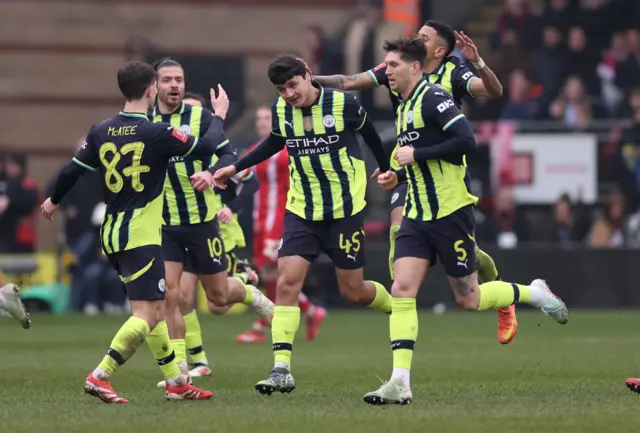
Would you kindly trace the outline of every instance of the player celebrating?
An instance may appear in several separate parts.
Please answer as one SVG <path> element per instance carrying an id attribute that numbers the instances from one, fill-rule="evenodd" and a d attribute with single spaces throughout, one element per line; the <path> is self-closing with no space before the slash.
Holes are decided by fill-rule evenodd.
<path id="1" fill-rule="evenodd" d="M 418 320 L 415 297 L 430 265 L 436 264 L 437 256 L 441 260 L 458 303 L 468 310 L 477 311 L 505 307 L 515 303 L 525 303 L 539 308 L 563 325 L 568 322 L 568 310 L 564 303 L 551 292 L 543 280 L 536 279 L 529 286 L 499 281 L 490 282 L 478 285 L 473 234 L 475 225 L 472 208 L 478 199 L 469 193 L 464 180 L 466 172 L 463 156 L 476 147 L 475 138 L 468 121 L 442 89 L 430 86 L 422 73 L 427 50 L 421 39 L 401 37 L 385 43 L 387 74 L 391 89 L 398 92 L 403 101 L 397 112 L 397 135 L 401 150 L 408 149 L 397 160 L 405 168 L 409 186 L 401 225 L 396 242 L 395 263 L 395 280 L 392 287 L 392 314 L 390 318 L 391 345 L 393 353 L 393 371 L 391 379 L 377 390 L 364 396 L 364 401 L 370 404 L 406 404 L 411 402 L 410 373 L 413 350 L 418 332 Z M 378 181 L 385 188 L 394 187 L 397 182 L 396 172 L 379 174 Z"/>
<path id="2" fill-rule="evenodd" d="M 200 279 L 210 301 L 220 307 L 240 302 L 253 307 L 268 320 L 272 314 L 273 304 L 255 287 L 244 284 L 237 279 L 227 279 L 228 261 L 216 216 L 218 207 L 215 193 L 210 187 L 212 174 L 205 170 L 213 170 L 212 157 L 202 159 L 192 156 L 173 158 L 170 162 L 164 186 L 165 203 L 162 242 L 165 259 L 165 269 L 167 281 L 167 293 L 165 301 L 165 322 L 161 322 L 148 337 L 148 345 L 158 350 L 166 332 L 170 335 L 177 359 L 184 374 L 188 373 L 185 338 L 186 332 L 185 321 L 180 310 L 180 281 L 187 258 Z M 170 59 L 165 59 L 156 64 L 158 92 L 157 102 L 149 118 L 155 122 L 164 122 L 183 132 L 201 136 L 207 132 L 214 117 L 208 109 L 183 103 L 185 87 L 184 70 L 180 64 Z M 218 144 L 216 155 L 220 160 L 220 166 L 226 166 L 238 158 L 225 138 Z M 198 183 L 192 186 L 192 178 Z"/>
<path id="3" fill-rule="evenodd" d="M 492 98 L 502 96 L 502 87 L 498 79 L 481 58 L 473 41 L 463 33 L 458 33 L 445 23 L 431 20 L 425 23 L 418 32 L 418 37 L 425 43 L 427 54 L 423 71 L 425 79 L 431 84 L 444 90 L 453 97 L 454 101 L 460 109 L 463 96 L 469 95 L 473 97 L 479 96 Z M 386 65 L 382 63 L 369 71 L 347 77 L 340 75 L 313 78 L 321 84 L 332 87 L 348 90 L 356 90 L 384 86 L 388 87 L 394 113 L 401 101 L 398 93 L 391 89 L 386 71 Z M 407 182 L 400 182 L 391 194 L 390 215 L 391 222 L 389 263 L 391 276 L 393 281 L 393 263 L 396 236 L 402 220 L 402 210 L 406 200 Z M 498 340 L 503 344 L 509 343 L 516 335 L 518 324 L 514 305 L 498 310 Z M 498 273 L 493 259 L 476 245 L 476 255 L 479 279 L 484 282 L 498 280 Z M 480 77 L 475 76 L 457 57 L 450 55 L 457 43 L 462 53 L 477 69 Z M 394 170 L 399 168 L 394 156 L 399 147 L 396 147 L 392 155 L 391 166 Z"/>
<path id="4" fill-rule="evenodd" d="M 29 329 L 31 325 L 30 317 L 21 300 L 18 286 L 14 284 L 5 284 L 0 289 L 0 311 L 5 312 L 17 320 L 21 324 L 24 329 Z M 4 284 L 2 277 L 0 274 L 0 285 Z"/>
<path id="5" fill-rule="evenodd" d="M 290 185 L 284 219 L 284 233 L 278 255 L 278 280 L 275 309 L 272 324 L 272 339 L 275 364 L 268 378 L 256 384 L 256 391 L 270 395 L 273 391 L 290 392 L 296 389 L 290 366 L 293 341 L 300 322 L 300 310 L 297 299 L 311 262 L 322 252 L 326 253 L 334 263 L 341 294 L 348 300 L 390 314 L 390 295 L 382 285 L 376 282 L 363 280 L 364 250 L 363 211 L 366 203 L 364 198 L 367 178 L 356 135 L 357 130 L 374 154 L 382 172 L 388 171 L 388 161 L 376 130 L 356 98 L 338 90 L 326 89 L 312 82 L 305 63 L 293 55 L 283 55 L 271 62 L 267 75 L 280 94 L 272 109 L 273 122 L 270 136 L 237 162 L 216 172 L 213 183 L 220 187 L 238 172 L 257 164 L 276 154 L 286 146 L 289 156 Z"/>
<path id="6" fill-rule="evenodd" d="M 254 170 L 261 187 L 255 198 L 253 217 L 254 227 L 253 247 L 254 251 L 254 262 L 262 280 L 266 287 L 267 295 L 271 300 L 275 301 L 277 278 L 277 270 L 276 266 L 278 249 L 283 232 L 283 221 L 289 187 L 289 178 L 288 167 L 289 159 L 287 151 L 283 150 L 279 152 L 257 165 Z M 314 305 L 304 294 L 300 292 L 298 300 L 301 313 L 306 317 L 307 327 L 306 339 L 310 341 L 314 340 L 319 332 L 319 328 L 326 316 L 326 310 L 322 307 Z M 256 112 L 256 131 L 261 141 L 268 138 L 271 130 L 272 120 L 271 108 L 267 106 L 260 106 Z M 262 343 L 266 341 L 266 331 L 267 325 L 263 320 L 258 319 L 251 330 L 237 336 L 236 341 L 243 343 Z"/>
<path id="7" fill-rule="evenodd" d="M 208 158 L 223 139 L 222 127 L 229 103 L 225 93 L 220 86 L 218 98 L 211 97 L 218 114 L 212 117 L 210 128 L 202 138 L 194 137 L 165 124 L 154 124 L 147 119 L 147 111 L 156 97 L 156 70 L 144 62 L 130 61 L 117 71 L 118 85 L 126 101 L 124 109 L 115 117 L 93 125 L 87 134 L 85 142 L 70 163 L 64 167 L 56 181 L 53 194 L 42 204 L 42 215 L 51 220 L 63 197 L 86 170 L 100 172 L 107 207 L 100 233 L 103 250 L 121 278 L 131 302 L 132 315 L 115 336 L 102 362 L 87 378 L 84 385 L 85 391 L 107 403 L 127 403 L 127 400 L 117 395 L 109 383 L 112 374 L 129 359 L 157 325 L 162 312 L 165 295 L 165 273 L 161 239 L 164 179 L 171 158 L 193 155 L 200 158 Z M 212 397 L 213 393 L 192 387 L 181 372 L 167 334 L 163 334 L 161 351 L 152 350 L 167 381 L 165 395 L 166 399 L 204 399 Z"/>

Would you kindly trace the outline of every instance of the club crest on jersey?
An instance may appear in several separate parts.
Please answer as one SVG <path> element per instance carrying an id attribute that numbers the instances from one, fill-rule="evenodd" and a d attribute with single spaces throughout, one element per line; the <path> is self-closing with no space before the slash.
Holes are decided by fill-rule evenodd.
<path id="1" fill-rule="evenodd" d="M 409 112 L 408 110 L 406 121 L 408 123 L 412 123 L 414 119 L 414 114 L 412 110 L 410 110 Z"/>
<path id="2" fill-rule="evenodd" d="M 191 127 L 188 125 L 182 125 L 179 129 L 180 131 L 185 133 L 186 134 L 191 134 Z"/>
<path id="3" fill-rule="evenodd" d="M 335 124 L 336 123 L 335 118 L 331 115 L 325 115 L 323 119 L 323 125 L 328 128 L 332 128 Z"/>
<path id="4" fill-rule="evenodd" d="M 303 126 L 305 130 L 305 131 L 310 132 L 313 130 L 313 121 L 312 117 L 308 116 L 305 116 L 303 119 Z"/>

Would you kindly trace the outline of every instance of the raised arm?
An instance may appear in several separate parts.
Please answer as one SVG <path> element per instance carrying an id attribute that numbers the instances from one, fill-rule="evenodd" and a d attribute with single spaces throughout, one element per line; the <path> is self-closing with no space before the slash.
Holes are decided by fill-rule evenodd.
<path id="1" fill-rule="evenodd" d="M 368 71 L 348 76 L 342 75 L 320 76 L 313 76 L 314 81 L 325 87 L 349 91 L 374 88 L 378 86 L 374 78 L 369 71 Z"/>

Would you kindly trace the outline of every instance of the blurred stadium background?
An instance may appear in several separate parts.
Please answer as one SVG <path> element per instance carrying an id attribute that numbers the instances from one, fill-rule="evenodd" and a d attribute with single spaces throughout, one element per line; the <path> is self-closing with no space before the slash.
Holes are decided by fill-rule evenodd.
<path id="1" fill-rule="evenodd" d="M 99 257 L 94 211 L 101 201 L 96 179 L 86 176 L 65 201 L 64 210 L 53 226 L 38 216 L 38 208 L 58 169 L 70 158 L 90 124 L 113 115 L 122 104 L 113 73 L 128 58 L 153 60 L 171 55 L 185 66 L 189 90 L 206 94 L 209 88 L 220 82 L 233 100 L 228 133 L 238 148 L 245 148 L 256 140 L 253 123 L 255 108 L 275 97 L 265 72 L 269 60 L 278 53 L 291 52 L 304 56 L 316 74 L 359 73 L 379 64 L 383 58 L 381 45 L 385 38 L 413 31 L 429 17 L 444 21 L 472 36 L 487 64 L 496 72 L 505 88 L 502 99 L 465 101 L 464 109 L 476 129 L 479 149 L 470 159 L 474 192 L 483 199 L 477 210 L 477 239 L 494 257 L 503 276 L 518 282 L 545 275 L 570 305 L 596 307 L 640 306 L 640 295 L 634 288 L 634 266 L 640 259 L 640 188 L 640 33 L 638 29 L 640 2 L 632 0 L 365 0 L 188 0 L 174 1 L 152 0 L 2 0 L 0 19 L 0 159 L 0 267 L 9 278 L 23 285 L 32 308 L 63 312 L 73 310 L 90 313 L 120 311 L 123 300 L 111 268 Z M 368 222 L 369 274 L 380 280 L 386 280 L 387 196 L 373 186 L 369 192 Z M 394 140 L 393 116 L 386 90 L 370 90 L 359 95 L 386 140 Z M 309 280 L 307 289 L 313 298 L 330 306 L 343 306 L 320 260 Z M 435 271 L 420 298 L 422 305 L 451 300 L 441 274 Z M 241 215 L 247 232 L 251 233 L 251 209 Z"/>

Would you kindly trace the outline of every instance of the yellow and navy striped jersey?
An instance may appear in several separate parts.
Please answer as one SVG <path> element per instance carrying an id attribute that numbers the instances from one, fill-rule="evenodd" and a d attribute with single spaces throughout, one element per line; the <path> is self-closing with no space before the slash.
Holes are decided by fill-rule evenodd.
<path id="1" fill-rule="evenodd" d="M 338 90 L 325 88 L 313 83 L 319 90 L 317 98 L 310 107 L 296 108 L 286 103 L 284 99 L 278 98 L 272 109 L 272 127 L 271 136 L 283 142 L 287 149 L 289 156 L 290 184 L 288 193 L 286 209 L 303 219 L 317 221 L 338 219 L 357 214 L 365 208 L 366 170 L 356 135 L 367 119 L 367 114 L 355 97 Z"/>
<path id="2" fill-rule="evenodd" d="M 470 193 L 465 182 L 466 170 L 463 153 L 445 158 L 420 161 L 416 156 L 416 161 L 406 167 L 407 172 L 408 188 L 403 216 L 415 220 L 428 221 L 445 217 L 465 206 L 477 203 L 477 198 Z M 441 89 L 430 86 L 423 78 L 416 86 L 407 100 L 401 103 L 397 111 L 397 133 L 399 146 L 413 146 L 417 155 L 418 149 L 445 142 L 450 138 L 447 132 L 456 122 L 467 122 L 465 117 L 446 93 Z M 475 142 L 469 126 L 469 137 Z"/>
<path id="3" fill-rule="evenodd" d="M 101 230 L 103 250 L 108 254 L 148 245 L 161 245 L 161 234 L 164 182 L 170 158 L 175 157 L 204 156 L 212 154 L 209 149 L 198 145 L 198 138 L 186 134 L 167 125 L 151 123 L 144 114 L 120 112 L 116 117 L 92 126 L 85 141 L 73 160 L 78 165 L 91 171 L 98 171 L 100 175 L 107 207 Z"/>
<path id="4" fill-rule="evenodd" d="M 211 189 L 201 192 L 197 191 L 192 187 L 190 177 L 195 173 L 208 169 L 213 166 L 212 158 L 199 159 L 191 157 L 183 157 L 177 156 L 171 159 L 167 172 L 164 191 L 165 201 L 163 211 L 164 224 L 172 226 L 198 224 L 212 220 L 216 215 L 217 208 L 215 194 Z M 156 104 L 148 118 L 153 121 L 166 123 L 183 132 L 201 138 L 206 132 L 211 124 L 214 113 L 204 108 L 183 103 L 173 114 L 161 114 Z M 226 139 L 218 145 L 217 153 L 230 144 Z"/>
<path id="5" fill-rule="evenodd" d="M 444 58 L 439 67 L 431 73 L 424 73 L 423 76 L 429 83 L 446 91 L 453 99 L 460 109 L 462 102 L 462 98 L 468 95 L 474 97 L 470 90 L 470 85 L 472 81 L 478 78 L 457 56 L 449 56 Z M 394 111 L 395 112 L 402 101 L 398 93 L 390 89 L 388 77 L 386 74 L 387 65 L 383 63 L 368 71 L 374 80 L 377 87 L 384 86 L 389 89 L 389 94 Z M 390 163 L 392 169 L 396 170 L 400 168 L 394 157 L 399 146 L 396 146 L 392 153 Z"/>

